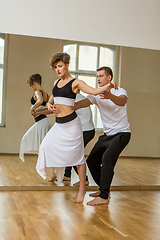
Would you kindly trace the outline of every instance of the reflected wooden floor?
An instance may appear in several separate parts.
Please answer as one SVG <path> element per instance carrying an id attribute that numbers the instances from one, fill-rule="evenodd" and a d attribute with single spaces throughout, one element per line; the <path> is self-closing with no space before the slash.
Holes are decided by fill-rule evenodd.
<path id="1" fill-rule="evenodd" d="M 32 187 L 31 190 L 36 190 L 38 189 L 33 187 L 39 187 L 40 190 L 46 190 L 57 187 L 56 188 L 57 191 L 60 185 L 60 190 L 64 189 L 69 190 L 72 186 L 72 190 L 74 190 L 73 183 L 78 182 L 78 177 L 76 173 L 72 169 L 72 177 L 71 182 L 64 182 L 58 186 L 56 182 L 52 183 L 49 183 L 48 180 L 52 173 L 52 168 L 46 168 L 47 178 L 45 181 L 36 173 L 35 168 L 37 159 L 37 155 L 25 155 L 26 162 L 22 162 L 16 154 L 9 155 L 1 154 L 0 157 L 0 190 L 5 190 L 5 187 L 20 187 L 16 189 L 27 190 L 26 186 L 27 187 Z M 156 190 L 160 190 L 160 159 L 146 158 L 126 158 L 120 157 L 115 168 L 115 173 L 112 184 L 112 189 L 119 190 L 128 190 L 128 186 L 134 190 L 144 189 L 146 188 Z M 97 187 L 92 178 L 88 170 L 89 180 L 89 188 L 85 188 L 88 190 L 96 190 Z M 17 188 L 11 188 L 14 190 Z M 74 189 L 77 190 L 77 188 Z"/>
<path id="2" fill-rule="evenodd" d="M 160 192 L 158 191 L 151 192 L 147 191 L 140 191 L 136 192 L 130 191 L 112 192 L 111 198 L 108 205 L 90 206 L 86 205 L 86 202 L 90 200 L 89 193 L 88 191 L 82 204 L 75 204 L 74 201 L 77 193 L 73 191 L 64 191 L 60 192 L 52 191 L 18 191 L 14 192 L 0 192 L 0 225 L 0 240 L 51 240 L 55 239 L 62 240 L 142 240 L 160 240 L 160 200 Z"/>

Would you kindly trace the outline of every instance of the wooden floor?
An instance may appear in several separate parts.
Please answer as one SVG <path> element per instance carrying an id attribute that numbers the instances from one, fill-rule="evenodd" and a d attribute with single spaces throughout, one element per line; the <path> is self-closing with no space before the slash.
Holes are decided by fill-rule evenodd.
<path id="1" fill-rule="evenodd" d="M 17 155 L 10 155 L 0 154 L 0 190 L 7 189 L 4 187 L 11 187 L 14 189 L 13 187 L 17 187 L 17 189 L 24 190 L 29 189 L 25 187 L 32 187 L 31 190 L 37 190 L 38 186 L 40 190 L 45 189 L 47 190 L 51 188 L 58 187 L 56 183 L 49 183 L 48 180 L 52 173 L 52 168 L 46 168 L 47 178 L 45 181 L 36 173 L 35 168 L 37 159 L 37 155 L 25 155 L 26 162 L 22 162 Z M 119 189 L 123 190 L 128 189 L 128 186 L 134 190 L 138 190 L 138 188 L 144 188 L 148 187 L 148 191 L 149 190 L 156 187 L 156 189 L 160 190 L 160 159 L 146 158 L 126 158 L 120 157 L 115 168 L 115 173 L 112 184 L 113 189 Z M 60 185 L 61 189 L 66 190 L 70 190 L 69 186 L 73 188 L 73 183 L 79 180 L 77 175 L 73 169 L 71 182 L 65 182 Z M 87 190 L 93 190 L 97 187 L 91 176 L 89 171 L 87 171 L 89 176 L 89 184 L 90 188 Z M 58 190 L 60 188 L 55 188 Z"/>
<path id="2" fill-rule="evenodd" d="M 88 191 L 83 204 L 75 204 L 74 201 L 77 193 L 73 191 L 63 191 L 59 192 L 53 191 L 14 191 L 9 192 L 0 192 L 0 240 L 69 240 L 160 240 L 160 191 L 119 191 L 112 192 L 111 198 L 108 205 L 90 206 L 86 205 L 86 202 L 91 199 Z"/>
<path id="3" fill-rule="evenodd" d="M 87 202 L 93 198 L 89 197 L 89 192 L 98 189 L 89 173 L 89 178 L 90 186 L 86 188 L 87 192 L 83 204 L 75 204 L 74 201 L 76 197 L 78 188 L 73 187 L 73 183 L 79 180 L 73 170 L 71 183 L 64 183 L 59 186 L 55 183 L 48 183 L 47 178 L 45 181 L 36 173 L 35 168 L 37 157 L 33 155 L 27 155 L 24 163 L 19 159 L 17 155 L 6 155 L 0 154 L 0 240 L 72 240 L 160 240 L 160 159 L 123 158 L 119 158 L 116 168 L 111 190 L 111 197 L 108 205 L 88 206 Z M 50 176 L 52 169 L 47 169 L 47 175 Z"/>

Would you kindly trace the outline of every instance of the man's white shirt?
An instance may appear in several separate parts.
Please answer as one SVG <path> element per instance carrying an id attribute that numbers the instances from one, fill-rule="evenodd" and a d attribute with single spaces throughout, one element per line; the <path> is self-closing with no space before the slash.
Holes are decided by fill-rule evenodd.
<path id="1" fill-rule="evenodd" d="M 109 99 L 100 99 L 100 96 L 98 95 L 87 95 L 88 100 L 89 99 L 92 104 L 96 104 L 98 106 L 101 117 L 101 121 L 102 119 L 104 133 L 107 135 L 112 135 L 116 134 L 120 132 L 131 132 L 129 127 L 130 125 L 128 121 L 127 114 L 127 104 L 126 104 L 123 106 L 119 106 L 114 103 Z M 118 90 L 112 89 L 110 90 L 112 94 L 117 96 L 124 95 L 128 98 L 126 90 L 122 88 L 118 87 Z"/>

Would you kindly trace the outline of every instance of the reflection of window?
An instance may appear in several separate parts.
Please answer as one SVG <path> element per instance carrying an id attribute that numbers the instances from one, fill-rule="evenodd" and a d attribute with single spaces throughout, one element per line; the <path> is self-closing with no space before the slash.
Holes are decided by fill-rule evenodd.
<path id="1" fill-rule="evenodd" d="M 2 105 L 3 101 L 3 77 L 4 61 L 4 51 L 5 39 L 5 35 L 1 34 L 0 35 L 0 126 L 4 125 L 3 124 L 3 103 Z"/>
<path id="2" fill-rule="evenodd" d="M 97 47 L 89 46 L 81 46 L 80 44 L 79 49 L 79 60 L 78 69 L 82 70 L 95 71 L 95 70 L 97 66 L 97 49 L 98 51 Z"/>
<path id="3" fill-rule="evenodd" d="M 70 71 L 75 71 L 76 67 L 75 65 L 76 63 L 76 49 L 77 45 L 75 44 L 71 44 L 73 45 L 66 45 L 64 48 L 64 52 L 67 52 L 71 57 L 71 61 L 69 67 Z"/>
<path id="4" fill-rule="evenodd" d="M 63 51 L 69 53 L 71 57 L 71 59 L 69 69 L 71 75 L 86 82 L 89 85 L 93 87 L 98 87 L 98 85 L 96 79 L 96 69 L 103 66 L 108 66 L 112 68 L 114 74 L 115 64 L 115 47 L 113 46 L 98 45 L 94 44 L 75 43 L 71 43 L 66 41 L 63 48 Z M 91 107 L 93 115 L 93 120 L 96 128 L 103 128 L 98 108 L 97 109 L 96 105 L 91 105 Z M 81 93 L 85 96 L 88 94 Z"/>

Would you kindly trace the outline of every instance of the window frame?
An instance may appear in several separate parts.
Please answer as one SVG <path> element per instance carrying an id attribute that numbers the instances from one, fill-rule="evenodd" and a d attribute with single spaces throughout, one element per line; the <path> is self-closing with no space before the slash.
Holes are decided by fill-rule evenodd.
<path id="1" fill-rule="evenodd" d="M 117 84 L 118 81 L 115 81 L 116 77 L 117 79 L 118 62 L 117 58 L 119 54 L 118 53 L 118 47 L 116 46 L 104 44 L 91 43 L 87 42 L 78 42 L 74 41 L 64 40 L 63 43 L 63 47 L 66 45 L 72 45 L 76 44 L 76 58 L 75 71 L 71 70 L 70 69 L 70 74 L 75 76 L 77 78 L 82 75 L 87 76 L 94 77 L 96 78 L 97 73 L 96 69 L 95 71 L 83 70 L 78 69 L 79 63 L 79 47 L 83 45 L 91 47 L 89 46 L 97 47 L 97 64 L 96 68 L 97 70 L 100 66 L 99 67 L 100 53 L 100 49 L 101 47 L 106 48 L 113 51 L 114 52 L 113 57 L 113 70 L 114 80 Z M 93 118 L 95 119 L 93 119 L 95 126 L 96 131 L 102 131 L 103 128 L 98 128 L 97 125 L 97 113 L 98 109 L 96 105 L 95 107 L 95 112 Z M 98 83 L 96 80 L 95 87 L 98 87 Z"/>
<path id="2" fill-rule="evenodd" d="M 6 70 L 7 66 L 6 62 L 7 58 L 8 42 L 8 34 L 6 34 L 0 33 L 0 38 L 4 39 L 5 43 L 4 44 L 4 59 L 3 64 L 0 64 L 1 65 L 0 68 L 3 69 L 3 78 L 2 85 L 3 83 L 2 88 L 2 115 L 1 120 L 0 127 L 5 127 L 6 113 L 6 86 L 6 77 L 7 79 L 6 75 L 7 69 Z"/>

